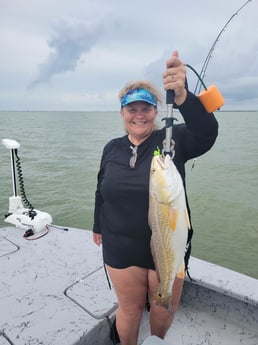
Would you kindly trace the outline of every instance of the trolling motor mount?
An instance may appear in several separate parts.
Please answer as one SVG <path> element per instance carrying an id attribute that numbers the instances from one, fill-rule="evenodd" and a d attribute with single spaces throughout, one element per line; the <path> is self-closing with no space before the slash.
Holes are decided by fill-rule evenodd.
<path id="1" fill-rule="evenodd" d="M 26 197 L 23 184 L 20 164 L 19 159 L 17 155 L 20 145 L 17 141 L 9 139 L 2 139 L 2 143 L 6 148 L 10 150 L 12 175 L 13 195 L 9 199 L 9 209 L 5 216 L 4 221 L 12 224 L 21 229 L 25 229 L 27 234 L 29 233 L 31 236 L 46 231 L 48 225 L 52 224 L 52 218 L 50 214 L 34 209 Z M 17 184 L 16 177 L 17 169 L 19 169 L 18 173 L 20 181 L 20 186 L 22 197 L 17 194 Z M 25 203 L 28 208 L 25 208 L 22 199 Z"/>

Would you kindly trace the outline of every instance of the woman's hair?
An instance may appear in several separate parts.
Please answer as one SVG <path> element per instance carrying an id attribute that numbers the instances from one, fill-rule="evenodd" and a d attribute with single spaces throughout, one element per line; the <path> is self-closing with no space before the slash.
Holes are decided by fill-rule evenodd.
<path id="1" fill-rule="evenodd" d="M 162 99 L 163 99 L 162 95 L 160 91 L 154 84 L 149 81 L 139 81 L 135 80 L 137 81 L 132 81 L 126 84 L 123 89 L 119 92 L 119 99 L 121 103 L 121 98 L 127 94 L 129 92 L 135 89 L 144 89 L 148 91 L 153 95 L 157 102 L 157 104 L 162 104 Z"/>

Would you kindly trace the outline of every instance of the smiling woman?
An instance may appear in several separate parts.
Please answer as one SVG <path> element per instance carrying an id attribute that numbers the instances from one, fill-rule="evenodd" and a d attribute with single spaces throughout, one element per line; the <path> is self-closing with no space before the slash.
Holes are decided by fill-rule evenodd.
<path id="1" fill-rule="evenodd" d="M 154 128 L 154 122 L 157 115 L 157 106 L 159 95 L 158 90 L 153 87 L 150 83 L 146 82 L 135 82 L 127 86 L 120 94 L 121 108 L 121 112 L 120 112 L 124 122 L 125 128 L 128 134 L 129 139 L 133 144 L 137 146 L 143 142 L 152 132 Z M 153 94 L 147 89 L 154 91 Z M 129 87 L 129 91 L 125 92 L 126 91 Z"/>
<path id="2" fill-rule="evenodd" d="M 161 103 L 160 91 L 151 83 L 144 81 L 136 81 L 126 85 L 119 94 L 121 108 L 120 111 L 127 134 L 109 141 L 104 148 L 98 175 L 98 182 L 95 197 L 95 205 L 93 235 L 94 242 L 98 245 L 102 244 L 104 262 L 110 277 L 118 299 L 119 305 L 116 315 L 116 324 L 122 345 L 136 345 L 142 315 L 146 302 L 146 296 L 149 295 L 150 307 L 150 325 L 152 334 L 163 338 L 172 322 L 180 300 L 184 279 L 184 268 L 187 268 L 190 251 L 190 242 L 187 246 L 186 255 L 184 245 L 181 258 L 182 274 L 176 276 L 171 291 L 173 297 L 166 304 L 167 308 L 157 305 L 153 297 L 159 286 L 159 281 L 154 260 L 157 254 L 151 250 L 152 232 L 148 221 L 149 203 L 149 180 L 151 164 L 154 152 L 158 148 L 162 151 L 166 128 L 156 129 L 155 122 L 158 112 L 157 105 Z M 185 68 L 176 50 L 167 62 L 167 68 L 163 75 L 164 90 L 174 90 L 176 103 L 186 123 L 173 126 L 173 138 L 176 142 L 175 149 L 175 164 L 184 181 L 184 164 L 192 155 L 197 156 L 208 151 L 215 141 L 217 134 L 217 123 L 213 114 L 208 114 L 201 104 L 198 98 L 185 89 Z M 192 232 L 191 228 L 187 234 L 190 240 Z M 167 224 L 168 219 L 165 215 L 163 223 Z"/>
<path id="3" fill-rule="evenodd" d="M 137 146 L 143 142 L 152 133 L 154 126 L 154 121 L 157 115 L 157 111 L 155 107 L 151 105 L 146 105 L 145 102 L 138 101 L 124 107 L 121 111 L 121 114 L 123 118 L 126 129 L 129 134 L 128 136 L 130 141 Z"/>
<path id="4" fill-rule="evenodd" d="M 136 147 L 148 137 L 156 127 L 155 122 L 156 117 L 158 113 L 157 108 L 158 104 L 162 105 L 162 97 L 161 93 L 156 86 L 151 83 L 147 81 L 136 81 L 128 83 L 119 93 L 119 98 L 121 105 L 121 109 L 120 113 L 123 119 L 124 123 L 125 129 L 128 134 L 129 139 Z"/>

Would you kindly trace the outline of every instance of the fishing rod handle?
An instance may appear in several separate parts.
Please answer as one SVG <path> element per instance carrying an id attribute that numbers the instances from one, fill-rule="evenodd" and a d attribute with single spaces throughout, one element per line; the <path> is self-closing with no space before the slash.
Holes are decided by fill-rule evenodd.
<path id="1" fill-rule="evenodd" d="M 174 90 L 167 90 L 166 93 L 167 114 L 167 119 L 172 119 L 173 117 L 173 106 L 174 102 L 175 94 Z M 166 128 L 165 141 L 164 150 L 166 154 L 169 153 L 171 153 L 172 155 L 171 148 L 172 130 L 172 122 L 170 126 L 168 126 L 168 123 L 166 123 Z"/>
<path id="2" fill-rule="evenodd" d="M 175 94 L 174 90 L 167 90 L 166 93 L 166 104 L 172 104 L 172 105 L 174 104 Z"/>

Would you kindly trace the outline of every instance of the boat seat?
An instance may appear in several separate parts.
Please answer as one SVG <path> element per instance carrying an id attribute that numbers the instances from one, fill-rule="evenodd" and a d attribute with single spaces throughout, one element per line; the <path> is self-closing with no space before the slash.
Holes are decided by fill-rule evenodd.
<path id="1" fill-rule="evenodd" d="M 149 337 L 145 339 L 145 341 L 141 344 L 144 345 L 169 345 L 168 343 L 161 339 L 156 336 L 149 336 Z"/>

